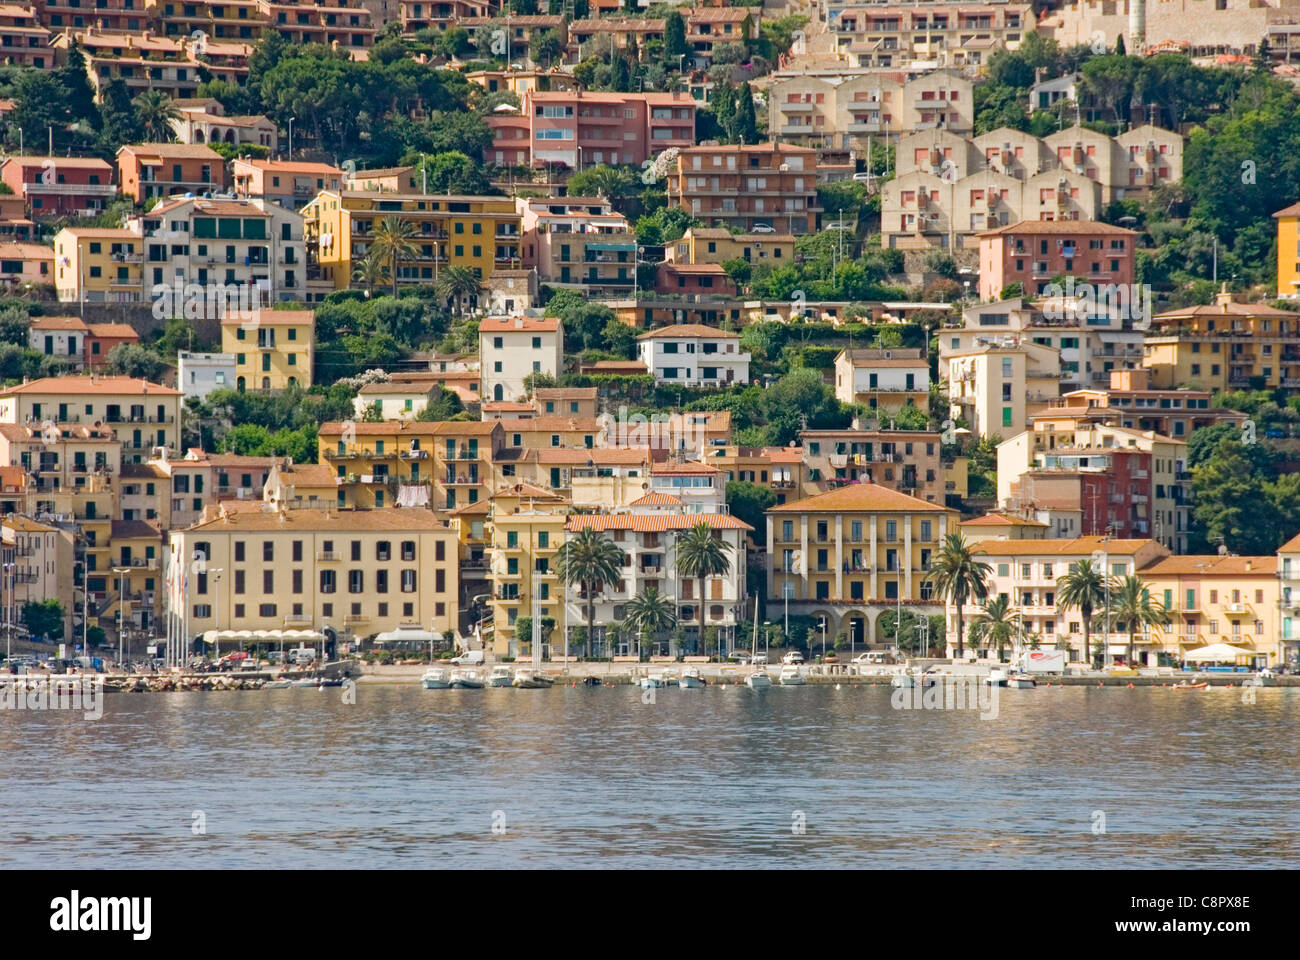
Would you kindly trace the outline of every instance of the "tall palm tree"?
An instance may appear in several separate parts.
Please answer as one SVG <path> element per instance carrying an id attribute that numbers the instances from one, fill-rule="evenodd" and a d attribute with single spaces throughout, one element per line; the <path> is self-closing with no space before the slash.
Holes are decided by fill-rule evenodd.
<path id="1" fill-rule="evenodd" d="M 731 544 L 714 535 L 713 529 L 709 523 L 702 521 L 695 525 L 676 541 L 676 562 L 681 575 L 697 578 L 699 588 L 699 632 L 698 641 L 701 652 L 704 648 L 706 583 L 708 577 L 725 575 L 731 570 L 731 561 L 727 554 L 732 548 Z"/>
<path id="2" fill-rule="evenodd" d="M 621 548 L 594 529 L 588 527 L 564 542 L 557 554 L 555 570 L 558 577 L 565 585 L 565 598 L 567 603 L 568 585 L 577 584 L 585 596 L 585 606 L 588 644 L 591 640 L 594 617 L 595 595 L 606 586 L 617 584 L 621 579 L 624 554 Z"/>
<path id="3" fill-rule="evenodd" d="M 439 297 L 454 303 L 454 313 L 458 317 L 462 314 L 463 299 L 478 296 L 482 290 L 482 284 L 471 268 L 458 265 L 444 269 L 435 284 L 435 289 Z"/>
<path id="4" fill-rule="evenodd" d="M 671 598 L 660 595 L 656 587 L 650 586 L 631 600 L 626 610 L 626 622 L 628 629 L 634 631 L 639 638 L 643 636 L 652 637 L 673 628 L 677 621 L 675 606 Z"/>
<path id="5" fill-rule="evenodd" d="M 1101 571 L 1089 560 L 1081 560 L 1072 564 L 1066 574 L 1056 580 L 1058 605 L 1067 609 L 1074 608 L 1080 612 L 1084 637 L 1084 662 L 1096 662 L 1090 642 L 1092 615 L 1094 610 L 1105 604 L 1105 579 Z"/>
<path id="6" fill-rule="evenodd" d="M 405 221 L 395 214 L 381 219 L 375 226 L 372 232 L 370 252 L 382 261 L 387 261 L 389 265 L 394 297 L 398 295 L 399 261 L 413 258 L 420 248 L 416 239 L 416 229 L 413 223 Z"/>
<path id="7" fill-rule="evenodd" d="M 147 141 L 161 143 L 172 142 L 175 138 L 175 133 L 169 121 L 180 119 L 180 113 L 171 97 L 161 90 L 150 89 L 142 92 L 134 98 L 133 102 L 138 120 Z"/>
<path id="8" fill-rule="evenodd" d="M 1145 627 L 1166 626 L 1170 623 L 1170 616 L 1161 603 L 1151 598 L 1149 591 L 1141 578 L 1133 575 L 1112 578 L 1109 611 L 1111 619 L 1125 624 L 1128 637 L 1126 652 L 1126 664 L 1131 666 L 1133 661 L 1133 650 L 1136 635 Z"/>
<path id="9" fill-rule="evenodd" d="M 999 660 L 1004 659 L 1003 652 L 1008 643 L 1013 645 L 1021 623 L 1021 615 L 1011 608 L 1010 598 L 1001 594 L 985 601 L 982 605 L 982 612 L 976 615 L 971 624 L 971 635 L 997 647 Z"/>
<path id="10" fill-rule="evenodd" d="M 957 641 L 957 657 L 962 657 L 964 640 L 962 607 L 970 600 L 983 602 L 988 596 L 988 580 L 993 569 L 989 564 L 976 559 L 972 548 L 961 532 L 947 534 L 937 556 L 932 563 L 927 579 L 947 602 L 953 603 L 956 607 Z"/>
<path id="11" fill-rule="evenodd" d="M 362 260 L 358 262 L 353 271 L 352 278 L 365 284 L 368 297 L 373 297 L 377 285 L 384 279 L 386 272 L 386 267 L 381 257 L 376 256 L 376 251 L 372 248 Z"/>

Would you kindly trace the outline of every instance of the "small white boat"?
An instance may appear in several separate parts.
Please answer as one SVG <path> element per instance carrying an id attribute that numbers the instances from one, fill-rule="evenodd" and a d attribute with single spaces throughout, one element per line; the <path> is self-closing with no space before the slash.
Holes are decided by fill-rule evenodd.
<path id="1" fill-rule="evenodd" d="M 994 668 L 984 680 L 985 684 L 996 687 L 1006 687 L 1008 682 L 1007 674 L 999 668 Z"/>
<path id="2" fill-rule="evenodd" d="M 1009 675 L 1006 684 L 1008 688 L 1021 689 L 1036 688 L 1036 680 L 1032 675 L 1021 672 L 1014 672 Z"/>
<path id="3" fill-rule="evenodd" d="M 450 684 L 453 689 L 482 689 L 484 686 L 484 682 L 480 675 L 474 671 L 460 670 L 452 670 L 450 677 Z"/>
<path id="4" fill-rule="evenodd" d="M 286 679 L 277 679 L 275 680 L 269 681 L 264 685 L 263 689 L 281 689 L 293 687 L 293 681 Z"/>
<path id="5" fill-rule="evenodd" d="M 515 673 L 512 685 L 517 688 L 530 689 L 548 688 L 554 685 L 552 679 L 534 670 L 520 670 Z"/>
<path id="6" fill-rule="evenodd" d="M 688 667 L 683 670 L 682 674 L 678 680 L 678 685 L 680 689 L 695 689 L 705 687 L 705 682 L 699 669 L 692 667 Z"/>
<path id="7" fill-rule="evenodd" d="M 512 668 L 506 665 L 498 665 L 493 666 L 487 681 L 487 686 L 493 688 L 507 688 L 512 686 L 514 675 Z"/>
<path id="8" fill-rule="evenodd" d="M 655 689 L 664 688 L 670 685 L 669 679 L 661 673 L 657 674 L 648 675 L 639 679 L 639 684 L 642 689 Z"/>
<path id="9" fill-rule="evenodd" d="M 315 678 L 305 678 L 301 679 L 293 680 L 290 685 L 293 688 L 317 688 L 319 685 L 319 681 Z"/>
<path id="10" fill-rule="evenodd" d="M 421 678 L 421 683 L 424 689 L 428 690 L 435 689 L 446 689 L 450 687 L 451 683 L 446 671 L 442 668 L 432 668 L 424 673 Z"/>
<path id="11" fill-rule="evenodd" d="M 765 672 L 760 671 L 751 674 L 746 677 L 745 683 L 752 689 L 766 689 L 773 686 L 773 682 L 770 676 Z"/>
<path id="12" fill-rule="evenodd" d="M 789 685 L 802 685 L 806 683 L 806 678 L 797 665 L 785 665 L 781 670 L 779 677 L 779 683 L 784 686 Z"/>

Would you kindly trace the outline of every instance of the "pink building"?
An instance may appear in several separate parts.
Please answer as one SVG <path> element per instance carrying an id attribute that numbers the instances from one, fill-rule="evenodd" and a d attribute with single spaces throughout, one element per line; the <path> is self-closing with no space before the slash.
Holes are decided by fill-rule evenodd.
<path id="1" fill-rule="evenodd" d="M 522 111 L 517 115 L 494 116 L 487 119 L 495 140 L 485 152 L 485 162 L 498 166 L 539 166 L 546 163 L 559 163 L 577 171 L 596 164 L 637 165 L 671 147 L 685 148 L 694 145 L 696 102 L 685 93 L 604 93 L 530 90 L 525 94 Z"/>
<path id="2" fill-rule="evenodd" d="M 28 156 L 11 157 L 0 163 L 0 179 L 25 201 L 30 214 L 34 219 L 72 215 L 95 215 L 101 212 L 116 193 L 113 183 L 113 167 L 104 160 L 91 158 Z"/>
<path id="3" fill-rule="evenodd" d="M 1006 285 L 1020 282 L 1025 296 L 1042 295 L 1056 277 L 1071 276 L 1090 284 L 1129 285 L 1134 281 L 1136 234 L 1132 231 L 1100 222 L 1072 220 L 1044 221 L 1026 221 L 979 233 L 979 292 L 983 300 L 997 300 Z"/>
<path id="4" fill-rule="evenodd" d="M 566 197 L 516 198 L 516 207 L 521 216 L 521 246 L 523 266 L 536 268 L 539 279 L 549 285 L 578 290 L 595 298 L 630 294 L 634 289 L 637 252 L 636 237 L 626 218 L 613 210 L 609 201 L 602 198 Z"/>

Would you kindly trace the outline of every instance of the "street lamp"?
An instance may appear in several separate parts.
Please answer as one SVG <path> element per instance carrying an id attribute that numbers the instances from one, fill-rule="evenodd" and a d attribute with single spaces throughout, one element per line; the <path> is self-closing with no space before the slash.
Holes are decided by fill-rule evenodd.
<path id="1" fill-rule="evenodd" d="M 126 663 L 124 656 L 124 641 L 127 617 L 126 606 L 129 602 L 126 591 L 127 576 L 131 571 L 130 567 L 113 567 L 111 571 L 119 576 L 119 608 L 118 612 L 119 626 L 119 663 L 125 673 Z"/>
<path id="2" fill-rule="evenodd" d="M 84 656 L 89 656 L 88 648 L 88 563 L 83 559 L 74 563 L 74 569 L 79 565 L 82 569 L 83 612 L 82 651 Z"/>
<path id="3" fill-rule="evenodd" d="M 288 121 L 288 159 L 292 161 L 293 151 L 293 123 L 296 118 L 290 117 Z"/>
<path id="4" fill-rule="evenodd" d="M 17 565 L 13 562 L 7 562 L 3 565 L 3 584 L 7 594 L 4 601 L 4 615 L 6 627 L 6 662 L 11 660 L 11 646 L 13 611 L 13 599 L 14 587 L 12 578 Z"/>

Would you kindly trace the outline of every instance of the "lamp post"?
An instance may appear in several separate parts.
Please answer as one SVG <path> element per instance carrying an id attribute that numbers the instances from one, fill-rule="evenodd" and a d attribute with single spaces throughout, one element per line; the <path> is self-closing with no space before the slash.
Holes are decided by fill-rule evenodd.
<path id="1" fill-rule="evenodd" d="M 119 625 L 119 663 L 125 673 L 126 667 L 124 652 L 124 643 L 127 618 L 126 607 L 129 602 L 126 591 L 127 575 L 131 572 L 130 567 L 123 566 L 111 568 L 113 572 L 119 576 L 119 608 L 118 613 Z"/>
<path id="2" fill-rule="evenodd" d="M 293 123 L 296 118 L 290 117 L 288 121 L 288 156 L 289 160 L 292 160 L 293 154 Z"/>
<path id="3" fill-rule="evenodd" d="M 12 577 L 17 565 L 13 562 L 5 562 L 3 566 L 3 581 L 5 593 L 4 602 L 4 614 L 6 629 L 6 662 L 11 661 L 11 646 L 13 611 L 13 596 L 14 590 Z"/>
<path id="4" fill-rule="evenodd" d="M 83 559 L 74 563 L 74 571 L 77 566 L 82 567 L 82 585 L 83 599 L 82 650 L 83 656 L 88 656 L 88 569 L 87 562 Z"/>

